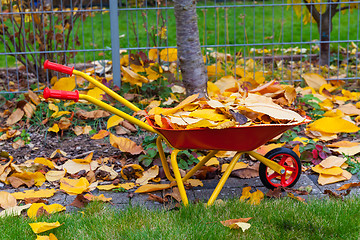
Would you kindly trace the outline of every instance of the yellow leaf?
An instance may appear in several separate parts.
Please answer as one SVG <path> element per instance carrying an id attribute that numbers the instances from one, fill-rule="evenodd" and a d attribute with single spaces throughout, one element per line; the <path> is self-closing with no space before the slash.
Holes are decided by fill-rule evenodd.
<path id="1" fill-rule="evenodd" d="M 74 159 L 71 161 L 77 162 L 75 163 L 86 164 L 90 164 L 92 160 L 93 154 L 95 152 L 91 152 L 91 153 L 87 155 L 84 159 Z"/>
<path id="2" fill-rule="evenodd" d="M 264 194 L 259 190 L 257 190 L 257 191 L 251 194 L 249 202 L 252 205 L 256 205 L 260 204 L 261 200 L 264 198 Z"/>
<path id="3" fill-rule="evenodd" d="M 67 155 L 67 153 L 59 149 L 57 149 L 51 154 L 50 158 L 54 158 L 57 153 L 58 153 L 66 157 Z"/>
<path id="4" fill-rule="evenodd" d="M 35 219 L 36 219 L 38 211 L 41 207 L 49 214 L 57 212 L 63 211 L 67 210 L 65 209 L 67 208 L 59 204 L 55 204 L 47 205 L 43 203 L 33 203 L 29 209 L 27 210 L 27 214 L 30 218 Z"/>
<path id="5" fill-rule="evenodd" d="M 313 171 L 321 174 L 331 175 L 335 176 L 337 175 L 341 175 L 343 171 L 344 170 L 339 167 L 336 167 L 324 168 L 320 165 L 319 164 L 313 167 L 312 168 Z"/>
<path id="6" fill-rule="evenodd" d="M 213 157 L 209 159 L 205 164 L 205 166 L 219 166 L 219 162 L 216 157 Z M 200 162 L 205 156 L 201 156 L 197 158 L 199 159 Z"/>
<path id="7" fill-rule="evenodd" d="M 15 173 L 11 175 L 11 176 L 19 178 L 26 181 L 29 180 L 33 179 L 35 183 L 36 186 L 41 186 L 46 180 L 45 176 L 40 172 L 34 172 L 36 173 L 28 172 L 23 172 L 21 173 Z"/>
<path id="8" fill-rule="evenodd" d="M 5 191 L 0 191 L 0 207 L 4 209 L 8 209 L 8 208 L 17 206 L 17 203 L 16 198 L 9 193 Z"/>
<path id="9" fill-rule="evenodd" d="M 49 236 L 43 236 L 37 235 L 37 236 L 36 240 L 58 240 L 54 234 L 50 233 Z"/>
<path id="10" fill-rule="evenodd" d="M 224 73 L 224 71 L 221 66 L 221 64 L 212 64 L 214 65 L 207 66 L 207 73 L 209 77 L 214 76 L 218 76 Z"/>
<path id="11" fill-rule="evenodd" d="M 177 60 L 177 49 L 175 48 L 166 48 L 168 49 L 164 49 L 160 51 L 160 56 L 161 60 L 168 62 L 172 62 Z"/>
<path id="12" fill-rule="evenodd" d="M 90 89 L 87 93 L 87 95 L 95 98 L 99 100 L 102 100 L 103 98 L 103 96 L 105 93 L 103 90 L 97 87 L 96 87 L 92 89 Z"/>
<path id="13" fill-rule="evenodd" d="M 316 73 L 305 73 L 301 75 L 304 79 L 308 86 L 311 87 L 316 90 L 319 90 L 322 85 L 327 84 L 327 82 L 324 77 Z"/>
<path id="14" fill-rule="evenodd" d="M 239 87 L 239 82 L 232 76 L 226 76 L 221 78 L 214 83 L 220 91 L 222 93 L 228 91 L 233 92 L 238 91 Z"/>
<path id="15" fill-rule="evenodd" d="M 220 89 L 213 83 L 209 81 L 207 83 L 207 91 L 210 97 L 217 96 L 215 95 L 220 94 Z"/>
<path id="16" fill-rule="evenodd" d="M 98 196 L 97 196 L 90 194 L 85 194 L 84 197 L 90 201 L 99 201 L 108 202 L 112 200 L 112 198 L 107 198 L 102 194 Z"/>
<path id="17" fill-rule="evenodd" d="M 43 222 L 38 222 L 36 223 L 29 223 L 29 224 L 32 229 L 34 233 L 41 233 L 58 227 L 62 225 L 58 222 L 51 223 Z"/>
<path id="18" fill-rule="evenodd" d="M 60 79 L 54 84 L 55 85 L 51 88 L 54 90 L 58 90 L 71 91 L 75 89 L 76 85 L 75 81 L 75 77 L 65 77 Z"/>
<path id="19" fill-rule="evenodd" d="M 110 134 L 108 131 L 104 130 L 100 130 L 98 133 L 91 137 L 91 139 L 102 139 Z"/>
<path id="20" fill-rule="evenodd" d="M 344 116 L 344 113 L 338 109 L 332 109 L 334 110 L 330 110 L 324 113 L 323 116 L 326 117 L 338 117 L 340 118 Z"/>
<path id="21" fill-rule="evenodd" d="M 135 192 L 136 193 L 146 193 L 150 192 L 163 190 L 165 189 L 169 189 L 171 186 L 171 184 L 148 184 L 144 185 L 138 188 Z"/>
<path id="22" fill-rule="evenodd" d="M 156 49 L 150 49 L 149 52 L 149 59 L 153 61 L 157 61 L 158 53 L 157 55 L 158 50 Z"/>
<path id="23" fill-rule="evenodd" d="M 356 145 L 358 146 L 346 147 L 332 148 L 331 150 L 335 152 L 337 152 L 341 154 L 344 154 L 349 156 L 353 156 L 359 153 L 360 153 L 360 145 Z"/>
<path id="24" fill-rule="evenodd" d="M 128 82 L 133 85 L 137 85 L 140 87 L 141 87 L 143 83 L 147 83 L 148 81 L 148 79 L 129 69 L 130 68 L 121 67 L 122 73 L 123 71 L 124 76 L 121 81 Z"/>
<path id="25" fill-rule="evenodd" d="M 218 124 L 217 123 L 207 120 L 203 119 L 201 120 L 196 122 L 192 124 L 187 125 L 186 128 L 187 129 L 203 128 L 207 128 L 214 127 Z"/>
<path id="26" fill-rule="evenodd" d="M 306 146 L 309 142 L 311 140 L 305 137 L 297 137 L 292 140 L 293 142 L 297 141 L 303 143 L 304 146 Z"/>
<path id="27" fill-rule="evenodd" d="M 344 158 L 339 157 L 335 156 L 330 156 L 328 157 L 322 161 L 318 164 L 324 168 L 340 167 L 345 163 L 346 159 Z"/>
<path id="28" fill-rule="evenodd" d="M 218 114 L 215 109 L 200 109 L 194 111 L 189 114 L 189 117 L 200 118 L 201 118 L 213 121 L 222 121 L 226 119 L 227 119 L 225 115 L 221 114 Z"/>
<path id="29" fill-rule="evenodd" d="M 112 134 L 110 134 L 110 143 L 113 147 L 117 148 L 123 152 L 128 152 L 134 155 L 139 154 L 144 151 L 142 147 L 137 145 L 136 143 L 127 138 L 122 137 L 118 137 Z"/>
<path id="30" fill-rule="evenodd" d="M 240 197 L 240 201 L 244 201 L 250 198 L 251 197 L 251 193 L 250 192 L 251 188 L 250 186 L 248 187 L 244 187 L 242 190 L 242 196 Z"/>
<path id="31" fill-rule="evenodd" d="M 201 187 L 203 186 L 203 182 L 201 180 L 197 179 L 188 179 L 188 180 L 184 182 L 184 184 L 189 185 L 192 187 L 196 187 L 200 186 Z"/>
<path id="32" fill-rule="evenodd" d="M 48 131 L 55 132 L 55 133 L 59 132 L 59 128 L 58 124 L 55 123 L 52 127 L 48 129 Z"/>
<path id="33" fill-rule="evenodd" d="M 248 166 L 249 165 L 243 162 L 237 162 L 235 165 L 234 169 L 233 168 L 233 172 L 235 170 L 247 168 Z M 229 165 L 230 164 L 223 164 L 221 170 L 222 173 L 225 172 Z"/>
<path id="34" fill-rule="evenodd" d="M 17 192 L 10 194 L 13 196 L 17 199 L 19 200 L 23 200 L 26 198 L 47 198 L 52 197 L 57 190 L 53 189 L 42 189 L 37 191 L 35 190 L 27 190 L 23 192 Z"/>
<path id="35" fill-rule="evenodd" d="M 173 108 L 164 110 L 163 112 L 155 113 L 153 114 L 159 114 L 168 115 L 172 114 L 176 112 L 187 105 L 188 105 L 194 101 L 198 98 L 199 94 L 195 94 L 188 97 L 181 102 L 176 106 Z M 158 108 L 154 108 L 151 110 L 155 109 L 157 109 Z M 151 111 L 148 113 L 150 114 Z"/>
<path id="36" fill-rule="evenodd" d="M 60 189 L 64 191 L 70 195 L 75 195 L 80 194 L 88 190 L 88 189 L 90 185 L 87 179 L 83 177 L 79 178 L 81 179 L 74 179 L 62 178 L 60 181 Z"/>
<path id="37" fill-rule="evenodd" d="M 53 113 L 51 116 L 51 117 L 56 118 L 60 117 L 67 114 L 68 114 L 72 113 L 68 111 L 58 111 L 60 112 Z"/>
<path id="38" fill-rule="evenodd" d="M 360 130 L 360 128 L 358 127 L 354 124 L 348 121 L 341 118 L 328 117 L 324 117 L 322 118 L 317 120 L 308 125 L 308 129 L 314 131 L 318 131 L 328 133 L 334 133 L 332 134 L 344 132 L 345 133 L 349 133 L 356 132 Z"/>
<path id="39" fill-rule="evenodd" d="M 34 161 L 34 163 L 36 163 L 44 165 L 50 168 L 51 169 L 55 168 L 54 167 L 54 163 L 51 161 L 45 158 L 35 158 Z"/>
<path id="40" fill-rule="evenodd" d="M 136 184 L 144 185 L 146 184 L 152 179 L 156 178 L 156 177 L 159 173 L 159 166 L 155 165 L 154 166 L 143 172 L 143 176 L 137 179 L 136 180 Z"/>
<path id="41" fill-rule="evenodd" d="M 100 190 L 107 191 L 117 188 L 124 188 L 125 190 L 129 190 L 135 187 L 136 186 L 135 183 L 129 182 L 130 183 L 125 183 L 116 185 L 112 184 L 108 185 L 99 185 L 96 187 Z"/>
<path id="42" fill-rule="evenodd" d="M 350 175 L 352 174 L 343 169 L 343 173 L 340 175 L 335 175 L 337 176 L 332 175 L 320 174 L 318 179 L 318 183 L 321 185 L 323 185 L 335 183 L 341 181 L 345 181 L 350 179 L 352 175 Z"/>
<path id="43" fill-rule="evenodd" d="M 73 174 L 77 173 L 82 170 L 83 170 L 86 172 L 87 172 L 91 170 L 96 170 L 98 166 L 98 163 L 95 161 L 91 161 L 90 164 L 86 163 L 78 163 L 72 160 L 69 160 L 63 164 L 63 169 L 67 171 L 69 174 Z M 82 158 L 81 160 L 83 160 Z"/>
<path id="44" fill-rule="evenodd" d="M 48 171 L 45 175 L 46 180 L 49 182 L 58 181 L 65 176 L 66 172 L 67 171 Z"/>
<path id="45" fill-rule="evenodd" d="M 246 108 L 249 109 L 254 112 L 265 114 L 275 119 L 281 120 L 285 120 L 297 122 L 301 122 L 305 121 L 305 119 L 295 112 L 287 109 L 284 109 L 279 106 L 261 103 L 262 104 L 246 104 Z"/>
<path id="46" fill-rule="evenodd" d="M 119 123 L 123 121 L 124 119 L 116 115 L 115 115 L 111 117 L 110 117 L 107 122 L 107 129 L 111 128 L 111 127 L 119 125 Z"/>

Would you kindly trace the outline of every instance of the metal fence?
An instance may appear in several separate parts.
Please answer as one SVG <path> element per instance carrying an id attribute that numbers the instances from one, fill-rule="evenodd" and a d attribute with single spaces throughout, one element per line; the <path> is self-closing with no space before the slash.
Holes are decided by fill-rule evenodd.
<path id="1" fill-rule="evenodd" d="M 209 76 L 211 80 L 228 75 L 235 75 L 239 67 L 254 74 L 259 71 L 268 78 L 289 81 L 299 81 L 303 72 L 317 72 L 329 79 L 358 80 L 360 65 L 359 37 L 360 33 L 360 1 L 345 1 L 339 2 L 318 0 L 309 3 L 301 0 L 274 0 L 252 1 L 220 0 L 215 1 L 203 0 L 197 2 L 197 12 L 200 42 L 209 72 Z M 31 88 L 41 88 L 42 84 L 50 84 L 52 76 L 48 71 L 44 71 L 41 64 L 46 59 L 69 65 L 75 65 L 79 69 L 95 67 L 98 74 L 109 74 L 108 61 L 112 63 L 112 72 L 115 84 L 120 85 L 121 77 L 120 62 L 121 57 L 129 53 L 148 52 L 152 49 L 176 48 L 176 31 L 173 2 L 165 0 L 124 0 L 120 1 L 62 0 L 53 1 L 43 0 L 2 0 L 0 15 L 0 93 L 12 93 L 25 92 Z M 326 28 L 326 19 L 330 15 L 331 28 Z M 326 62 L 328 66 L 319 66 L 319 59 Z"/>

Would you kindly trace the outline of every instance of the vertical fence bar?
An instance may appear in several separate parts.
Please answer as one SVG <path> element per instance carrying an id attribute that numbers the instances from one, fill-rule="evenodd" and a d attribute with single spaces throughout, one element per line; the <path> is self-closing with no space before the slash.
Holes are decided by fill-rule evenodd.
<path id="1" fill-rule="evenodd" d="M 113 81 L 114 85 L 121 87 L 120 61 L 120 49 L 119 36 L 119 32 L 118 5 L 118 1 L 112 0 L 109 1 L 110 14 L 110 18 L 111 40 L 112 61 Z"/>

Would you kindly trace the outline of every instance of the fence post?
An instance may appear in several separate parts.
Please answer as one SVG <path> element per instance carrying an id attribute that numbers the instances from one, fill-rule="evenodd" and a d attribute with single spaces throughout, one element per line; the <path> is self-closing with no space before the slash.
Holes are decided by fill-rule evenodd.
<path id="1" fill-rule="evenodd" d="M 110 14 L 110 19 L 111 39 L 112 61 L 113 81 L 114 85 L 120 87 L 121 85 L 120 61 L 120 52 L 119 54 L 120 47 L 119 38 L 118 7 L 118 0 L 110 0 L 109 2 Z"/>

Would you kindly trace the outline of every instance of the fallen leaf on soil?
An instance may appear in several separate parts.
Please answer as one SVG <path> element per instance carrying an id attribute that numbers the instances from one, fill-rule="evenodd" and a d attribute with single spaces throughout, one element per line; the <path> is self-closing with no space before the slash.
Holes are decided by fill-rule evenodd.
<path id="1" fill-rule="evenodd" d="M 121 175 L 125 180 L 129 180 L 135 178 L 135 179 L 140 178 L 143 174 L 144 170 L 140 165 L 136 164 L 130 164 L 125 166 L 124 166 L 121 171 Z"/>
<path id="2" fill-rule="evenodd" d="M 117 172 L 113 170 L 113 168 L 106 165 L 103 165 L 97 169 L 97 173 L 99 171 L 105 172 L 106 176 L 107 177 L 102 177 L 103 180 L 114 180 L 118 175 L 118 173 Z"/>
<path id="3" fill-rule="evenodd" d="M 43 222 L 38 222 L 36 223 L 29 223 L 29 224 L 32 229 L 34 233 L 41 233 L 58 227 L 62 225 L 58 222 L 51 223 Z"/>
<path id="4" fill-rule="evenodd" d="M 128 152 L 134 155 L 140 154 L 140 153 L 144 152 L 143 148 L 140 146 L 139 146 L 134 142 L 127 138 L 122 137 L 118 137 L 112 134 L 110 134 L 110 143 L 113 147 L 117 148 L 123 152 Z"/>
<path id="5" fill-rule="evenodd" d="M 339 167 L 336 167 L 324 168 L 319 164 L 313 167 L 312 168 L 313 171 L 317 173 L 323 174 L 336 176 L 337 175 L 341 175 L 343 171 L 344 170 Z"/>
<path id="6" fill-rule="evenodd" d="M 109 135 L 110 133 L 108 131 L 104 130 L 100 130 L 99 132 L 91 137 L 91 139 L 96 139 L 94 140 L 98 139 L 102 139 Z"/>
<path id="7" fill-rule="evenodd" d="M 122 183 L 124 184 L 113 185 L 115 184 L 105 185 L 99 185 L 96 187 L 100 190 L 107 191 L 118 188 L 122 188 L 126 190 L 129 190 L 135 187 L 136 186 L 135 183 Z"/>
<path id="8" fill-rule="evenodd" d="M 345 193 L 341 193 L 339 194 L 334 192 L 330 190 L 326 190 L 325 189 L 324 194 L 330 195 L 328 196 L 336 199 L 340 199 L 343 200 L 343 197 L 348 195 L 349 193 L 350 195 L 351 190 L 348 189 Z"/>
<path id="9" fill-rule="evenodd" d="M 46 180 L 45 176 L 40 172 L 34 172 L 36 173 L 30 172 L 24 172 L 20 173 L 14 173 L 10 176 L 15 177 L 16 177 L 21 179 L 25 181 L 34 180 L 36 186 L 41 186 Z"/>
<path id="10" fill-rule="evenodd" d="M 17 206 L 17 203 L 16 198 L 9 193 L 4 191 L 0 191 L 0 207 L 4 209 L 6 209 Z"/>
<path id="11" fill-rule="evenodd" d="M 76 116 L 79 118 L 84 119 L 96 119 L 110 116 L 110 113 L 106 112 L 108 111 L 100 110 L 96 110 L 88 112 L 86 111 L 81 109 L 76 112 Z"/>
<path id="12" fill-rule="evenodd" d="M 15 110 L 9 117 L 6 122 L 7 125 L 10 126 L 16 123 L 21 120 L 25 113 L 24 112 L 24 111 L 19 108 Z"/>
<path id="13" fill-rule="evenodd" d="M 49 214 L 57 212 L 65 211 L 66 209 L 66 207 L 65 207 L 60 204 L 55 204 L 47 205 L 43 203 L 33 203 L 27 211 L 27 214 L 30 218 L 35 219 L 39 216 L 38 211 L 41 208 L 43 208 L 46 213 Z"/>
<path id="14" fill-rule="evenodd" d="M 60 189 L 64 191 L 70 195 L 77 195 L 82 193 L 88 190 L 90 184 L 89 183 L 86 178 L 82 177 L 79 179 L 74 179 L 62 178 L 60 181 Z"/>
<path id="15" fill-rule="evenodd" d="M 111 117 L 110 117 L 107 122 L 107 129 L 111 128 L 111 127 L 119 125 L 124 119 L 116 115 L 115 115 Z"/>
<path id="16" fill-rule="evenodd" d="M 329 144 L 325 145 L 330 148 L 331 147 L 354 147 L 359 145 L 360 144 L 356 142 L 344 141 L 340 141 L 336 142 Z"/>
<path id="17" fill-rule="evenodd" d="M 160 203 L 163 204 L 169 201 L 168 200 L 167 198 L 163 198 L 154 194 L 148 193 L 148 197 L 149 196 L 147 200 L 151 201 L 155 201 Z"/>
<path id="18" fill-rule="evenodd" d="M 144 174 L 139 178 L 136 179 L 136 184 L 143 185 L 147 184 L 150 180 L 154 179 L 159 173 L 159 166 L 157 165 L 155 165 L 142 173 Z"/>
<path id="19" fill-rule="evenodd" d="M 97 161 L 91 161 L 90 164 L 84 163 L 78 163 L 72 160 L 68 160 L 62 165 L 63 169 L 67 171 L 70 174 L 75 174 L 83 170 L 86 172 L 93 170 L 93 171 L 97 169 L 99 164 L 98 165 Z"/>
<path id="20" fill-rule="evenodd" d="M 58 153 L 66 157 L 67 155 L 67 153 L 59 149 L 57 149 L 53 152 L 52 153 L 50 157 L 50 158 L 54 158 L 56 155 Z"/>
<path id="21" fill-rule="evenodd" d="M 334 167 L 341 167 L 345 162 L 347 160 L 341 157 L 334 156 L 330 156 L 328 157 L 322 161 L 321 161 L 319 165 L 324 168 L 326 169 Z"/>
<path id="22" fill-rule="evenodd" d="M 137 193 L 146 193 L 156 191 L 167 189 L 171 187 L 171 184 L 147 184 L 142 186 L 141 186 L 134 192 Z"/>
<path id="23" fill-rule="evenodd" d="M 0 217 L 11 216 L 17 216 L 21 215 L 21 212 L 26 209 L 27 209 L 32 205 L 30 204 L 25 204 L 27 205 L 19 206 L 11 207 L 6 209 L 1 212 L 0 213 Z"/>
<path id="24" fill-rule="evenodd" d="M 43 158 L 39 157 L 41 158 L 36 158 L 34 159 L 34 163 L 42 164 L 43 165 L 49 167 L 51 169 L 53 169 L 55 167 L 53 162 L 45 158 Z"/>
<path id="25" fill-rule="evenodd" d="M 235 165 L 235 166 L 232 171 L 233 171 L 246 168 L 248 167 L 248 164 L 247 164 L 243 162 L 237 162 Z M 222 173 L 224 173 L 228 167 L 230 165 L 228 164 L 223 164 L 221 170 Z"/>
<path id="26" fill-rule="evenodd" d="M 13 196 L 18 200 L 23 200 L 26 198 L 47 198 L 52 197 L 57 190 L 53 189 L 42 189 L 40 190 L 27 190 L 23 192 L 17 192 L 10 194 Z"/>
<path id="27" fill-rule="evenodd" d="M 58 171 L 52 170 L 54 171 L 48 171 L 45 175 L 46 180 L 49 182 L 58 181 L 65 176 L 66 172 L 67 171 Z"/>
<path id="28" fill-rule="evenodd" d="M 205 164 L 205 166 L 219 166 L 219 162 L 216 157 L 213 157 L 209 159 Z M 201 161 L 204 157 L 205 156 L 202 156 L 198 157 L 199 161 Z"/>
<path id="29" fill-rule="evenodd" d="M 90 164 L 92 160 L 94 152 L 91 152 L 91 153 L 87 155 L 84 159 L 72 159 L 72 161 L 77 163 L 84 164 Z"/>
<path id="30" fill-rule="evenodd" d="M 59 127 L 57 123 L 56 122 L 53 126 L 48 129 L 48 131 L 55 132 L 55 133 L 59 132 L 60 128 L 59 130 Z"/>
<path id="31" fill-rule="evenodd" d="M 12 144 L 12 147 L 16 150 L 25 146 L 25 143 L 23 139 L 18 139 L 17 141 Z"/>
<path id="32" fill-rule="evenodd" d="M 340 187 L 337 189 L 335 190 L 339 191 L 342 190 L 346 190 L 353 187 L 358 187 L 360 186 L 360 182 L 356 182 L 358 183 L 351 183 L 345 184 Z"/>
<path id="33" fill-rule="evenodd" d="M 35 183 L 34 179 L 23 179 L 13 176 L 11 176 L 7 178 L 7 180 L 11 185 L 14 188 L 18 188 L 23 185 L 25 185 L 29 188 L 33 186 Z"/>
<path id="34" fill-rule="evenodd" d="M 360 145 L 356 145 L 358 146 L 347 147 L 331 148 L 330 150 L 334 152 L 341 153 L 339 154 L 344 154 L 349 156 L 353 156 L 359 153 L 360 153 Z"/>

